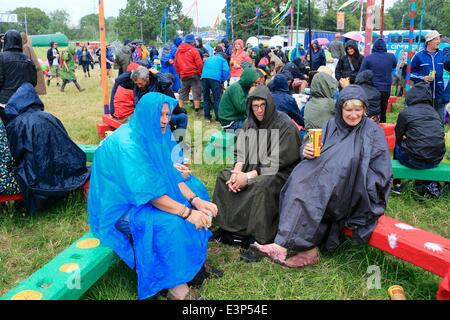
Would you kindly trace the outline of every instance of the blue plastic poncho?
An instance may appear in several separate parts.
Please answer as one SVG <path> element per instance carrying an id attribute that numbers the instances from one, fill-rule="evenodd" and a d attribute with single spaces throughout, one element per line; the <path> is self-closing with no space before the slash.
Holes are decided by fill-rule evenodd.
<path id="1" fill-rule="evenodd" d="M 129 123 L 122 126 L 99 147 L 95 154 L 89 191 L 88 203 L 89 223 L 94 234 L 107 246 L 111 247 L 130 268 L 136 267 L 138 278 L 138 299 L 147 299 L 162 290 L 172 288 L 190 281 L 200 270 L 206 259 L 210 231 L 196 229 L 194 225 L 178 216 L 158 210 L 150 202 L 162 196 L 166 195 L 179 202 L 188 205 L 177 184 L 185 180 L 173 165 L 174 161 L 179 161 L 179 152 L 174 150 L 175 142 L 169 129 L 164 136 L 161 131 L 160 118 L 163 104 L 168 103 L 171 111 L 177 104 L 176 100 L 158 93 L 149 93 L 140 100 Z M 129 214 L 131 233 L 134 245 L 134 253 L 131 243 L 126 235 L 117 230 L 115 224 L 125 213 Z M 205 200 L 209 199 L 206 189 L 200 181 L 192 177 L 186 182 L 192 191 Z"/>

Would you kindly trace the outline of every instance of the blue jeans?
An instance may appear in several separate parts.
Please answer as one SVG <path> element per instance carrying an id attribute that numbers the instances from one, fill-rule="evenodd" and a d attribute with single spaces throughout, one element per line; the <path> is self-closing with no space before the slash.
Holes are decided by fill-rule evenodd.
<path id="1" fill-rule="evenodd" d="M 430 163 L 414 160 L 409 157 L 406 153 L 404 149 L 398 144 L 396 144 L 395 151 L 395 159 L 397 160 L 403 165 L 410 168 L 422 170 L 426 169 L 430 169 L 434 168 L 438 166 L 440 162 L 436 163 Z"/>
<path id="2" fill-rule="evenodd" d="M 210 105 L 211 103 L 210 94 L 212 91 L 214 102 L 214 109 L 215 117 L 216 121 L 219 121 L 219 106 L 222 93 L 222 86 L 220 82 L 212 79 L 202 78 L 203 95 L 203 99 L 204 99 L 203 103 L 204 115 L 206 119 L 211 120 Z"/>
<path id="3" fill-rule="evenodd" d="M 236 135 L 238 135 L 239 131 L 242 130 L 244 123 L 245 120 L 236 120 L 238 121 L 234 121 L 231 125 L 223 123 L 222 121 L 222 128 L 225 130 L 235 134 Z"/>
<path id="4" fill-rule="evenodd" d="M 172 114 L 170 118 L 170 122 L 169 123 L 171 127 L 176 127 L 176 129 L 187 129 L 188 123 L 188 118 L 187 114 L 181 113 L 179 114 Z"/>

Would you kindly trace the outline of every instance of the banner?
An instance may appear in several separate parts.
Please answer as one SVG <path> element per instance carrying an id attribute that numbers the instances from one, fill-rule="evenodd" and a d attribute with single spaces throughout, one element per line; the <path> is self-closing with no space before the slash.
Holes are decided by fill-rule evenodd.
<path id="1" fill-rule="evenodd" d="M 345 30 L 345 12 L 341 11 L 337 12 L 337 30 Z"/>
<path id="2" fill-rule="evenodd" d="M 1 13 L 0 14 L 0 24 L 1 22 L 10 23 L 17 23 L 18 21 L 18 19 L 17 14 Z"/>

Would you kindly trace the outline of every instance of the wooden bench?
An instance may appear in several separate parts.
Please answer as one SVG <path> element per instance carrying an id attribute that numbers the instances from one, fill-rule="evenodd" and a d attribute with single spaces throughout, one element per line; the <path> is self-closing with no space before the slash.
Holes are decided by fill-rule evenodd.
<path id="1" fill-rule="evenodd" d="M 98 124 L 97 127 L 98 133 L 101 139 L 104 139 L 106 136 L 106 132 L 111 131 L 113 131 L 118 128 L 122 125 L 122 123 L 108 114 L 104 114 L 102 117 L 102 123 Z"/>
<path id="2" fill-rule="evenodd" d="M 388 101 L 387 109 L 387 113 L 391 113 L 392 109 L 392 105 L 397 102 L 397 97 L 395 96 L 391 96 Z"/>
<path id="3" fill-rule="evenodd" d="M 392 218 L 383 215 L 379 220 L 377 225 L 369 241 L 370 245 L 403 260 L 413 264 L 421 268 L 444 278 L 439 291 L 446 290 L 446 280 L 449 276 L 450 262 L 450 240 L 435 234 L 416 228 Z M 346 235 L 351 237 L 352 233 L 351 229 L 343 229 Z"/>
<path id="4" fill-rule="evenodd" d="M 400 164 L 397 159 L 392 161 L 392 166 L 394 178 L 398 179 L 419 180 L 433 181 L 450 182 L 450 165 L 442 163 L 436 168 L 430 169 L 425 169 L 421 170 L 409 168 Z"/>
<path id="5" fill-rule="evenodd" d="M 100 240 L 96 238 L 89 232 L 70 246 L 49 262 L 0 298 L 0 300 L 73 300 L 78 299 L 114 265 L 119 260 L 116 254 L 109 248 L 101 245 Z"/>

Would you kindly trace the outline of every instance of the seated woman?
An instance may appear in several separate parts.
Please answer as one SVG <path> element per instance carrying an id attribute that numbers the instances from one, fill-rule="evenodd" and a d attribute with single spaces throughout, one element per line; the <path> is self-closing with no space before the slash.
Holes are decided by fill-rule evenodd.
<path id="1" fill-rule="evenodd" d="M 85 184 L 89 177 L 90 173 L 86 166 L 86 155 L 70 138 L 62 123 L 51 114 L 44 111 L 44 106 L 32 84 L 24 83 L 10 99 L 4 111 L 9 122 L 6 127 L 10 149 L 16 165 L 16 178 L 23 196 L 26 212 L 31 215 L 35 214 L 69 195 L 70 191 L 75 191 Z"/>
<path id="2" fill-rule="evenodd" d="M 333 77 L 326 73 L 320 72 L 314 76 L 311 85 L 311 91 L 312 99 L 305 105 L 304 112 L 304 116 L 305 126 L 307 130 L 312 129 L 321 129 L 329 120 L 333 118 L 335 114 L 335 98 L 338 86 L 338 82 Z"/>
<path id="3" fill-rule="evenodd" d="M 326 250 L 335 250 L 342 242 L 342 228 L 347 227 L 353 230 L 353 243 L 362 244 L 367 242 L 376 226 L 378 219 L 386 209 L 392 176 L 390 155 L 383 130 L 364 115 L 368 105 L 364 92 L 359 86 L 351 85 L 342 91 L 336 107 L 336 116 L 324 126 L 322 151 L 320 157 L 314 159 L 314 152 L 311 144 L 306 145 L 302 153 L 304 158 L 292 173 L 280 194 L 280 219 L 277 236 L 274 243 L 267 245 L 255 244 L 254 249 L 289 267 L 301 267 L 315 263 L 319 260 L 318 246 L 322 246 Z M 288 258 L 288 250 L 294 250 L 294 255 Z"/>
<path id="4" fill-rule="evenodd" d="M 186 180 L 174 166 L 180 162 L 178 148 L 168 127 L 171 112 L 177 104 L 176 100 L 159 93 L 148 93 L 140 100 L 129 123 L 121 126 L 112 136 L 108 137 L 96 151 L 89 191 L 88 202 L 89 223 L 93 232 L 106 245 L 112 248 L 130 268 L 136 268 L 138 279 L 138 299 L 146 299 L 155 295 L 164 289 L 169 289 L 168 299 L 181 300 L 191 298 L 192 294 L 187 283 L 193 279 L 205 263 L 210 233 L 207 229 L 211 224 L 211 218 L 217 214 L 217 207 L 208 201 L 208 195 L 202 183 L 193 177 Z"/>
<path id="5" fill-rule="evenodd" d="M 6 131 L 2 120 L 0 118 L 0 195 L 12 195 L 20 193 L 19 187 L 15 178 L 14 170 L 15 168 L 14 160 L 11 155 L 8 142 Z"/>
<path id="6" fill-rule="evenodd" d="M 237 162 L 233 169 L 226 169 L 219 174 L 214 192 L 213 201 L 217 204 L 220 214 L 214 221 L 214 225 L 220 228 L 216 234 L 216 239 L 231 244 L 235 243 L 245 247 L 255 239 L 263 244 L 272 242 L 276 234 L 279 215 L 279 193 L 289 175 L 299 160 L 299 155 L 298 151 L 301 144 L 297 129 L 289 117 L 285 114 L 276 110 L 273 98 L 267 86 L 258 86 L 250 94 L 247 100 L 247 119 L 238 137 L 237 150 Z M 227 241 L 227 239 L 236 239 L 236 241 Z"/>
<path id="7" fill-rule="evenodd" d="M 416 169 L 429 169 L 437 167 L 442 161 L 446 153 L 445 138 L 445 131 L 443 123 L 433 107 L 431 91 L 428 84 L 422 82 L 415 85 L 406 95 L 406 103 L 407 107 L 399 114 L 395 131 L 397 142 L 395 150 L 395 157 L 402 165 Z M 439 197 L 442 193 L 441 187 L 437 182 L 427 181 L 416 181 L 416 191 L 421 195 L 428 195 L 432 197 Z M 399 180 L 395 180 L 394 185 L 393 192 L 401 195 L 402 187 Z"/>

